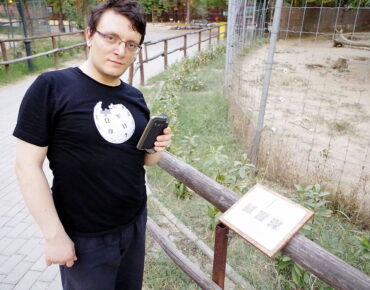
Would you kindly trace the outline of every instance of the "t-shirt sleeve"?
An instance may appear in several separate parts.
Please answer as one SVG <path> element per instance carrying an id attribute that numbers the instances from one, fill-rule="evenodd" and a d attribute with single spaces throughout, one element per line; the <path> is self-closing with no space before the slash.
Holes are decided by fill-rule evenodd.
<path id="1" fill-rule="evenodd" d="M 53 91 L 50 82 L 41 74 L 28 89 L 21 103 L 16 126 L 13 135 L 18 138 L 32 144 L 43 147 L 48 146 L 51 133 L 52 122 L 51 118 L 53 109 Z"/>

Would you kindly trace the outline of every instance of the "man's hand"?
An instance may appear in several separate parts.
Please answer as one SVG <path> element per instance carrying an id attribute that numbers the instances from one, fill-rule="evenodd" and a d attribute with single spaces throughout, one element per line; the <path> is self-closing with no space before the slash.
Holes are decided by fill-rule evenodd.
<path id="1" fill-rule="evenodd" d="M 168 127 L 163 130 L 163 135 L 158 136 L 155 143 L 154 142 L 155 147 L 151 150 L 149 150 L 153 152 L 150 152 L 147 150 L 149 154 L 146 154 L 144 162 L 145 165 L 147 165 L 151 166 L 157 164 L 161 157 L 163 152 L 170 146 L 171 142 L 171 136 L 172 138 L 171 129 Z"/>
<path id="2" fill-rule="evenodd" d="M 58 232 L 54 238 L 46 239 L 45 252 L 45 260 L 47 265 L 49 266 L 53 264 L 65 265 L 68 267 L 72 267 L 77 258 L 73 241 L 69 237 L 64 231 L 62 232 Z"/>
<path id="3" fill-rule="evenodd" d="M 155 147 L 153 149 L 157 152 L 162 152 L 166 151 L 166 148 L 170 146 L 171 142 L 171 137 L 172 137 L 171 133 L 171 129 L 168 127 L 163 130 L 163 135 L 159 135 L 157 138 L 155 144 L 154 142 Z"/>

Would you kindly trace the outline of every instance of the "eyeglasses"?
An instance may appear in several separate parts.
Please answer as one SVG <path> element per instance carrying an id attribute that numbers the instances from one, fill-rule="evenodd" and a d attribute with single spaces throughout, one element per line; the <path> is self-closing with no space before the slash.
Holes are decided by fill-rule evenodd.
<path id="1" fill-rule="evenodd" d="M 111 45 L 115 45 L 119 46 L 122 43 L 124 43 L 127 50 L 134 53 L 139 52 L 137 51 L 142 47 L 133 41 L 124 41 L 122 40 L 117 36 L 109 34 L 106 34 L 96 30 L 97 33 L 104 38 L 107 43 Z"/>

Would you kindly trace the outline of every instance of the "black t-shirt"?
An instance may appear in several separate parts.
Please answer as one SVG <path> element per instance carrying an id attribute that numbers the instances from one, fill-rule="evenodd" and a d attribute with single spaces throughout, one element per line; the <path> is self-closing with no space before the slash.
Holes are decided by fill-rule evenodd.
<path id="1" fill-rule="evenodd" d="M 141 92 L 125 83 L 115 87 L 103 85 L 84 74 L 78 67 L 46 73 L 39 76 L 26 92 L 20 108 L 17 124 L 13 136 L 38 146 L 48 146 L 47 157 L 54 176 L 52 188 L 53 199 L 59 216 L 67 232 L 71 234 L 88 235 L 96 235 L 117 230 L 132 222 L 135 218 L 146 206 L 146 196 L 144 158 L 144 152 L 136 149 L 136 145 L 149 119 L 149 111 Z"/>

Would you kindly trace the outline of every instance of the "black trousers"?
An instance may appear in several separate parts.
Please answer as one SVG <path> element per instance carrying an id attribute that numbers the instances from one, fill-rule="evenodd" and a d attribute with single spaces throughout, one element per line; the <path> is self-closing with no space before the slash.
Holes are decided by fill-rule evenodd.
<path id="1" fill-rule="evenodd" d="M 147 215 L 146 209 L 137 219 L 134 223 L 125 228 L 121 232 L 94 237 L 70 237 L 75 244 L 76 254 L 78 259 L 72 267 L 60 266 L 61 277 L 64 290 L 138 290 L 142 288 L 145 250 L 145 235 Z"/>

